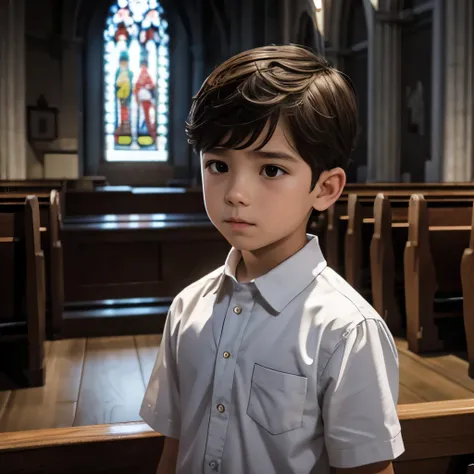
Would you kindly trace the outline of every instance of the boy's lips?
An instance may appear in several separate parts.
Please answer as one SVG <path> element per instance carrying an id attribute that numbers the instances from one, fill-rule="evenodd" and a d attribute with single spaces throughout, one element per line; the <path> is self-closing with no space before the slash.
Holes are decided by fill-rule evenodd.
<path id="1" fill-rule="evenodd" d="M 228 224 L 232 230 L 233 231 L 237 232 L 239 231 L 243 231 L 255 225 L 256 224 L 250 223 L 240 218 L 229 218 L 231 219 L 226 219 L 224 222 Z"/>
<path id="2" fill-rule="evenodd" d="M 255 225 L 251 223 L 240 218 L 232 218 L 224 220 L 229 223 L 244 224 L 251 225 Z"/>

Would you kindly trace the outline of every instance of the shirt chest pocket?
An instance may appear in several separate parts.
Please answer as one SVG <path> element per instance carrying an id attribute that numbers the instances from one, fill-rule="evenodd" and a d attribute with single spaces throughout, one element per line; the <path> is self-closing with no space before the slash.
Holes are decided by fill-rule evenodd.
<path id="1" fill-rule="evenodd" d="M 274 435 L 280 434 L 301 427 L 307 391 L 307 378 L 274 370 L 255 364 L 252 379 L 247 414 L 265 430 Z"/>

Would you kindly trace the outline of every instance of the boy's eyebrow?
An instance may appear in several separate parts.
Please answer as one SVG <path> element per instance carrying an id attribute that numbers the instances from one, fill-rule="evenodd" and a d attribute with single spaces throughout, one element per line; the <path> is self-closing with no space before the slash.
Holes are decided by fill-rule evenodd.
<path id="1" fill-rule="evenodd" d="M 273 159 L 279 159 L 291 161 L 295 162 L 299 161 L 295 157 L 289 154 L 282 151 L 271 151 L 257 150 L 253 150 L 252 153 L 260 158 Z M 219 148 L 213 148 L 207 152 L 220 156 L 224 156 L 228 153 L 229 149 Z"/>
<path id="2" fill-rule="evenodd" d="M 296 162 L 298 161 L 295 157 L 291 155 L 281 151 L 269 151 L 257 150 L 253 152 L 258 155 L 262 158 L 279 159 L 281 159 Z"/>

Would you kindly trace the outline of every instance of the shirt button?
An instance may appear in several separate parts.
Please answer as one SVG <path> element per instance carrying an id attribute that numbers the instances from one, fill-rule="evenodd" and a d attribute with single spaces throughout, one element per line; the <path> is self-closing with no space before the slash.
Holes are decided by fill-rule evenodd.
<path id="1" fill-rule="evenodd" d="M 237 306 L 236 305 L 233 309 L 233 310 L 235 314 L 240 314 L 242 311 L 241 307 Z"/>
<path id="2" fill-rule="evenodd" d="M 231 356 L 232 355 L 228 352 L 226 350 L 223 354 L 223 356 L 225 359 L 229 359 Z"/>
<path id="3" fill-rule="evenodd" d="M 210 468 L 216 471 L 217 471 L 218 465 L 216 461 L 211 461 L 209 464 Z"/>
<path id="4" fill-rule="evenodd" d="M 220 404 L 218 406 L 217 404 L 217 409 L 220 413 L 224 413 L 225 412 L 225 408 L 224 405 Z"/>

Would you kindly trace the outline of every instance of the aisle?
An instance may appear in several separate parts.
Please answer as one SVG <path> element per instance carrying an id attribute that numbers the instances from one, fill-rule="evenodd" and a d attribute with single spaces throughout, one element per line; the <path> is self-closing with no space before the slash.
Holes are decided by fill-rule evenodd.
<path id="1" fill-rule="evenodd" d="M 45 428 L 79 426 L 114 423 L 140 420 L 139 409 L 156 357 L 161 337 L 157 335 L 145 335 L 104 338 L 74 339 L 46 342 L 46 363 L 47 379 L 44 387 L 0 392 L 0 432 L 6 432 Z M 420 357 L 408 351 L 406 340 L 396 339 L 400 360 L 400 385 L 399 404 L 455 399 L 474 398 L 474 381 L 467 376 L 467 362 L 458 356 L 450 354 Z"/>

